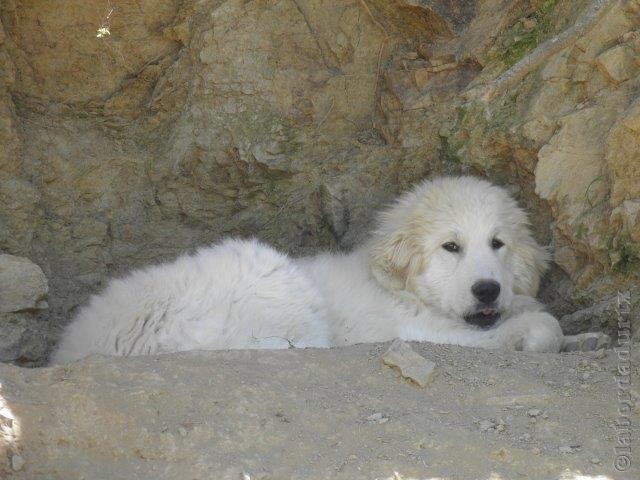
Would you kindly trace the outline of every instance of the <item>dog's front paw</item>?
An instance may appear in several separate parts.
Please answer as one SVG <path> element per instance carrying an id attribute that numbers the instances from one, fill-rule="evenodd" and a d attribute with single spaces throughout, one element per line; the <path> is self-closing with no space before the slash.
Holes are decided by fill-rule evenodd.
<path id="1" fill-rule="evenodd" d="M 526 312 L 518 316 L 507 320 L 502 326 L 503 331 L 501 337 L 501 342 L 505 347 L 517 350 L 543 352 L 559 352 L 563 344 L 564 337 L 557 319 L 545 312 Z"/>
<path id="2" fill-rule="evenodd" d="M 611 343 L 611 338 L 606 334 L 599 332 L 589 332 L 576 335 L 566 336 L 563 339 L 561 350 L 562 352 L 581 351 L 593 351 L 609 347 Z"/>

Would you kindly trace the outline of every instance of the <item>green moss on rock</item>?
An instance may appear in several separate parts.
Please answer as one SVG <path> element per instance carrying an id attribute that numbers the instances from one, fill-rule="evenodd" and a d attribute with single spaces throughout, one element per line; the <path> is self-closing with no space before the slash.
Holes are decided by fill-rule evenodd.
<path id="1" fill-rule="evenodd" d="M 506 70 L 515 64 L 527 54 L 551 36 L 556 30 L 556 20 L 555 9 L 562 0 L 543 0 L 532 14 L 518 21 L 503 33 L 505 34 L 497 41 L 493 57 L 490 61 L 500 66 L 502 70 Z"/>

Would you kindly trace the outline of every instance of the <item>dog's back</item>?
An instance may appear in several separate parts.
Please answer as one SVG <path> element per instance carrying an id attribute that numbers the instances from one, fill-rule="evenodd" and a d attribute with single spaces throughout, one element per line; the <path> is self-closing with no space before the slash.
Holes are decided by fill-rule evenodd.
<path id="1" fill-rule="evenodd" d="M 66 329 L 51 363 L 66 363 L 95 353 L 123 356 L 198 349 L 258 348 L 286 348 L 290 346 L 328 346 L 327 322 L 322 300 L 288 257 L 254 240 L 227 240 L 221 244 L 199 250 L 196 254 L 183 256 L 173 262 L 135 271 L 124 278 L 112 280 L 103 293 L 94 296 Z"/>

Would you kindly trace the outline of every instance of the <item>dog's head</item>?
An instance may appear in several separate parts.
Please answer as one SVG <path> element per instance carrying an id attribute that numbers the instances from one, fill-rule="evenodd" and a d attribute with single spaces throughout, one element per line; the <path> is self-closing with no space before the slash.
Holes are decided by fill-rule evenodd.
<path id="1" fill-rule="evenodd" d="M 548 253 L 532 238 L 527 217 L 505 190 L 480 179 L 471 177 L 448 177 L 424 182 L 405 194 L 388 210 L 381 215 L 379 225 L 369 245 L 369 252 L 372 271 L 379 283 L 388 290 L 417 297 L 421 302 L 439 310 L 446 315 L 465 319 L 468 323 L 484 327 L 492 326 L 510 306 L 515 294 L 535 296 L 538 290 L 540 277 L 547 267 Z"/>

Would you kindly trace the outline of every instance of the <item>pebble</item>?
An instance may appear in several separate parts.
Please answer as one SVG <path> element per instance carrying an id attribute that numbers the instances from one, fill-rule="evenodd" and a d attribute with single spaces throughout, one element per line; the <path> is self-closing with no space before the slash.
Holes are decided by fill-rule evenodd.
<path id="1" fill-rule="evenodd" d="M 564 446 L 560 446 L 558 449 L 561 454 L 572 454 L 576 452 L 581 450 L 581 446 L 579 445 L 566 445 Z"/>
<path id="2" fill-rule="evenodd" d="M 602 463 L 600 459 L 600 458 L 594 456 L 589 458 L 589 462 L 593 464 L 600 464 Z"/>
<path id="3" fill-rule="evenodd" d="M 22 456 L 18 454 L 14 454 L 11 458 L 11 466 L 13 470 L 17 472 L 18 471 L 22 470 L 26 462 Z"/>
<path id="4" fill-rule="evenodd" d="M 531 450 L 534 455 L 539 455 L 541 452 L 540 448 L 536 447 L 533 447 L 532 450 Z"/>
<path id="5" fill-rule="evenodd" d="M 542 413 L 542 411 L 540 409 L 534 408 L 532 409 L 527 410 L 526 414 L 530 417 L 537 417 L 541 415 Z"/>
<path id="6" fill-rule="evenodd" d="M 492 421 L 487 420 L 483 420 L 479 422 L 479 426 L 481 431 L 487 431 L 492 429 L 497 425 Z"/>
<path id="7" fill-rule="evenodd" d="M 378 412 L 375 413 L 365 418 L 369 422 L 377 422 L 378 424 L 382 424 L 387 422 L 389 421 L 389 417 L 384 416 L 382 413 Z"/>
<path id="8" fill-rule="evenodd" d="M 179 426 L 178 429 L 179 434 L 183 437 L 186 437 L 188 433 L 186 429 L 182 426 Z"/>
<path id="9" fill-rule="evenodd" d="M 597 359 L 601 359 L 605 357 L 606 356 L 606 352 L 605 349 L 600 349 L 596 351 L 594 357 Z"/>
<path id="10" fill-rule="evenodd" d="M 399 369 L 403 377 L 404 377 L 421 387 L 425 387 L 434 380 L 438 371 L 435 363 L 423 357 L 417 353 L 406 343 L 399 339 L 395 339 L 382 357 L 382 361 L 387 365 Z"/>

